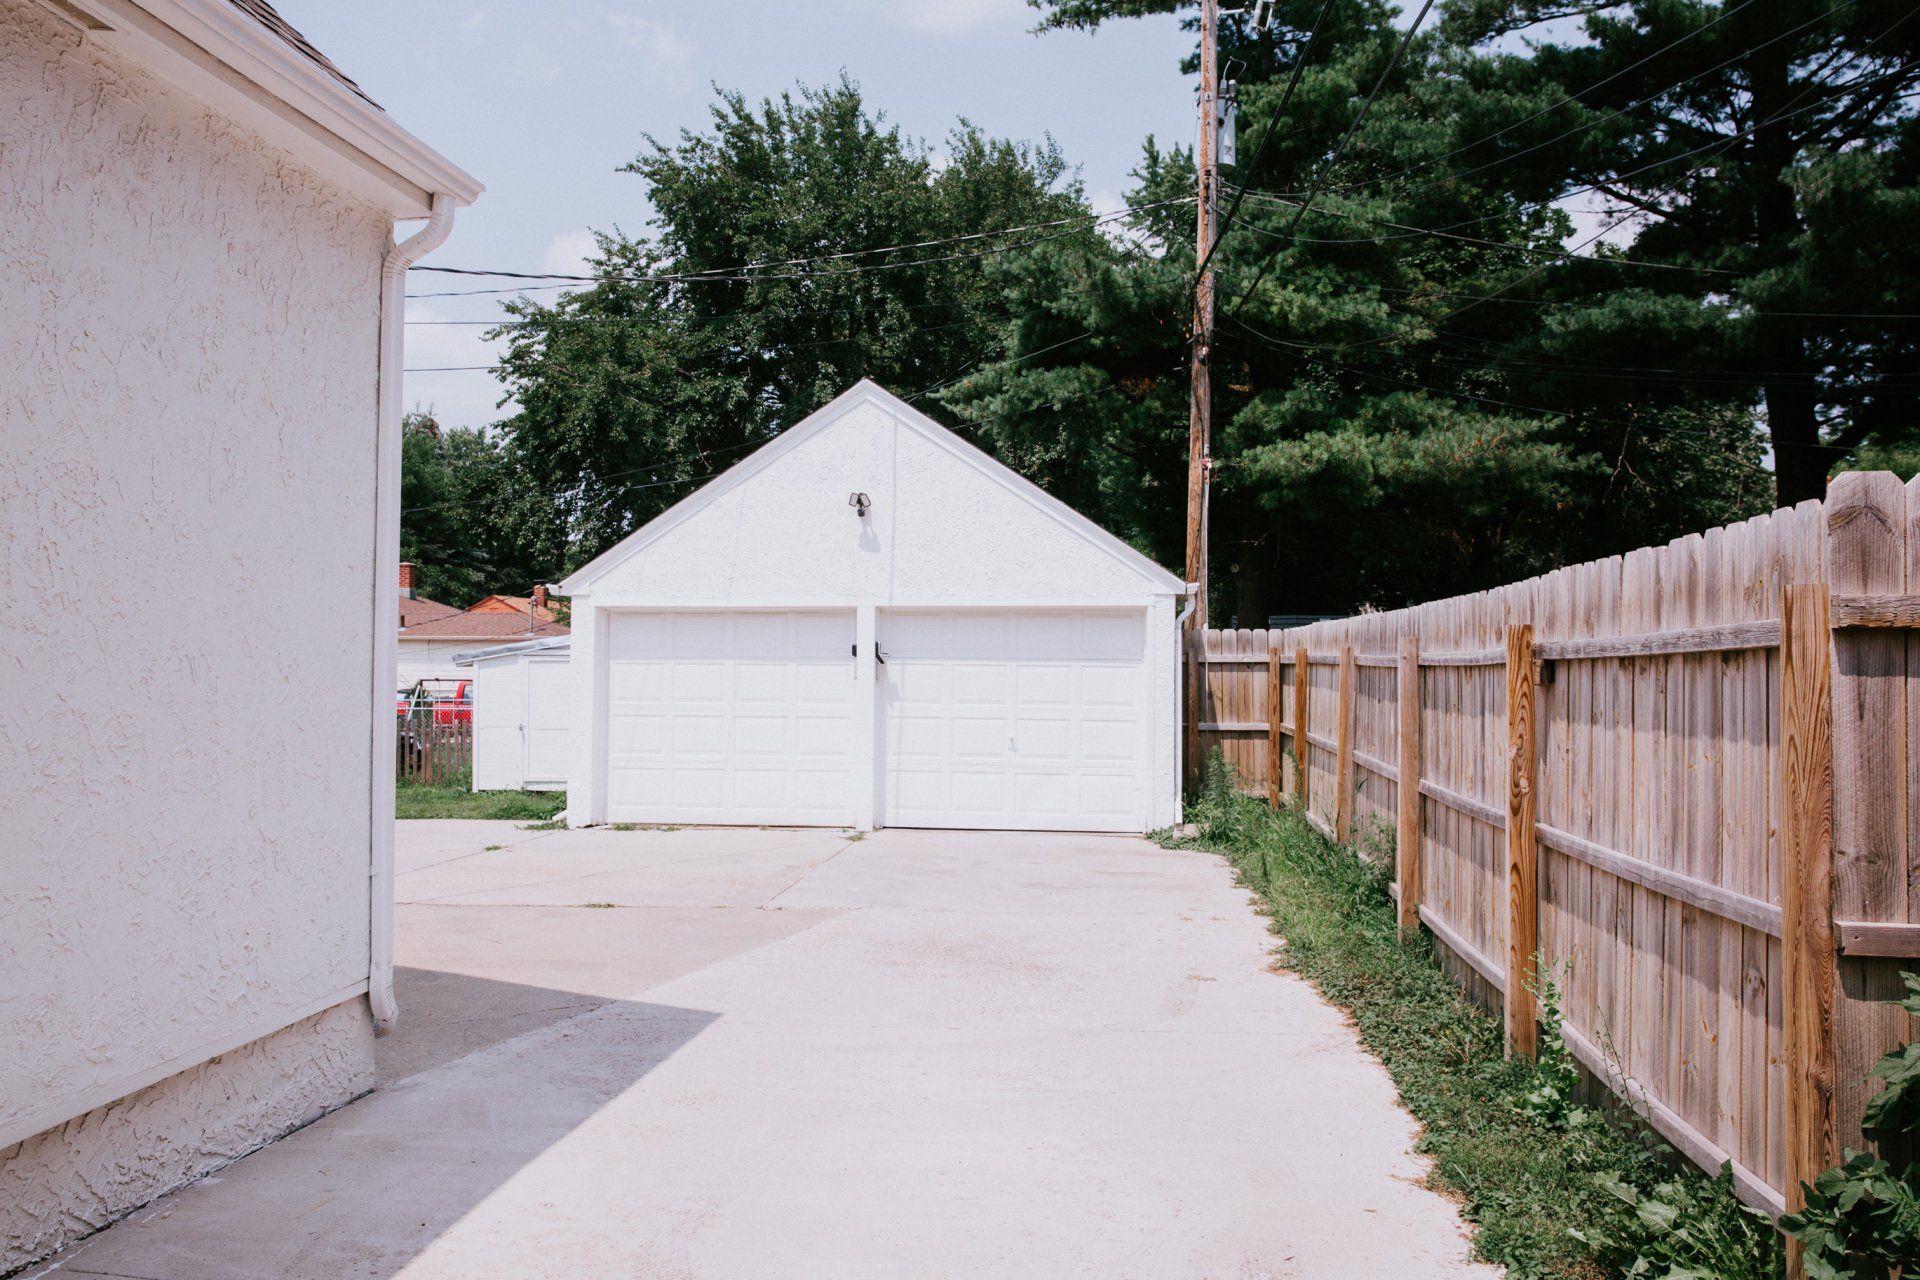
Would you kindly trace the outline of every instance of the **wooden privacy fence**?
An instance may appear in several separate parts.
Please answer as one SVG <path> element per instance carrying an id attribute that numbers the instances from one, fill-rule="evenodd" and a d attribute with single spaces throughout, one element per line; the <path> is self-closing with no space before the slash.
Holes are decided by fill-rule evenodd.
<path id="1" fill-rule="evenodd" d="M 1920 486 L 1884 473 L 1848 473 L 1833 481 L 1828 499 L 1468 597 L 1271 633 L 1206 633 L 1187 649 L 1188 756 L 1219 745 L 1247 782 L 1299 807 L 1328 836 L 1393 852 L 1402 929 L 1427 928 L 1445 964 L 1479 1001 L 1504 1009 L 1512 1048 L 1535 1048 L 1534 957 L 1558 977 L 1569 1050 L 1694 1161 L 1714 1171 L 1729 1162 L 1740 1195 L 1775 1212 L 1798 1206 L 1798 1187 L 1856 1145 L 1873 1063 L 1911 1037 L 1898 971 L 1920 967 L 1920 519 Z"/>
<path id="2" fill-rule="evenodd" d="M 424 784 L 446 784 L 470 776 L 473 752 L 472 719 L 454 719 L 445 715 L 438 717 L 427 711 L 398 717 L 396 770 L 400 781 Z"/>

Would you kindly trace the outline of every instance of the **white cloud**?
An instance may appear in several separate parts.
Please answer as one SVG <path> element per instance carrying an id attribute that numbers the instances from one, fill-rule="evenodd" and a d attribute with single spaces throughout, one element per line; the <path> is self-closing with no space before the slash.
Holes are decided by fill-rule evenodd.
<path id="1" fill-rule="evenodd" d="M 482 337 L 488 330 L 487 324 L 445 323 L 461 318 L 417 299 L 407 304 L 403 401 L 408 409 L 431 409 L 444 427 L 486 427 L 515 411 L 513 404 L 495 407 L 505 390 L 491 373 L 471 366 L 492 366 L 500 351 L 501 342 L 487 343 Z"/>
<path id="2" fill-rule="evenodd" d="M 592 273 L 589 258 L 598 253 L 597 243 L 590 229 L 580 229 L 553 236 L 542 257 L 542 270 L 567 275 Z"/>
<path id="3" fill-rule="evenodd" d="M 696 52 L 695 44 L 670 23 L 641 15 L 607 11 L 604 15 L 605 23 L 614 40 L 624 51 L 640 55 L 643 68 L 654 74 L 682 71 L 689 67 Z"/>
<path id="4" fill-rule="evenodd" d="M 899 27 L 926 35 L 955 36 L 969 34 L 990 27 L 1021 31 L 1033 24 L 1036 14 L 1021 0 L 851 0 L 851 7 L 860 12 L 871 14 Z"/>

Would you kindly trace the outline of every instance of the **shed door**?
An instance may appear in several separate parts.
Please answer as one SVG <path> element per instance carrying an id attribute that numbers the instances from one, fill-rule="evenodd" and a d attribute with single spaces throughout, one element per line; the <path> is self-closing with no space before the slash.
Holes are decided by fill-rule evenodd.
<path id="1" fill-rule="evenodd" d="M 845 825 L 854 822 L 854 614 L 843 610 L 614 613 L 609 621 L 607 677 L 607 816 L 608 822 Z"/>
<path id="2" fill-rule="evenodd" d="M 565 786 L 568 766 L 568 723 L 570 711 L 569 660 L 565 658 L 536 658 L 526 659 L 525 769 L 524 776 L 527 786 Z"/>
<path id="3" fill-rule="evenodd" d="M 1146 829 L 1148 736 L 1145 611 L 882 611 L 879 616 L 883 727 L 881 819 L 883 825 L 960 828 L 1140 831 Z"/>

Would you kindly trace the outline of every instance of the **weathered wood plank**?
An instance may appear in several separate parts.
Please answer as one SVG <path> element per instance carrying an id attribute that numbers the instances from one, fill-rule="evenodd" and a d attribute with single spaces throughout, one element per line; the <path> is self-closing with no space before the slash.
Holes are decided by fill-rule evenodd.
<path id="1" fill-rule="evenodd" d="M 1270 649 L 1267 656 L 1268 676 L 1266 693 L 1268 745 L 1267 794 L 1269 805 L 1278 809 L 1282 801 L 1282 739 L 1283 695 L 1280 654 L 1277 649 Z"/>
<path id="2" fill-rule="evenodd" d="M 1449 651 L 1423 652 L 1421 658 L 1421 666 L 1436 667 L 1495 667 L 1504 665 L 1504 649 L 1476 649 Z"/>
<path id="3" fill-rule="evenodd" d="M 1777 621 L 1754 622 L 1678 629 L 1632 635 L 1539 641 L 1534 648 L 1537 657 L 1544 660 L 1569 661 L 1632 657 L 1664 656 L 1774 648 L 1779 645 L 1780 627 Z"/>
<path id="4" fill-rule="evenodd" d="M 1836 628 L 1920 628 L 1920 594 L 1906 594 L 1836 593 L 1831 600 L 1832 626 Z"/>
<path id="5" fill-rule="evenodd" d="M 1356 675 L 1354 649 L 1349 645 L 1342 648 L 1340 658 L 1336 729 L 1335 800 L 1334 830 L 1337 843 L 1348 843 L 1352 836 L 1353 806 L 1353 763 L 1354 707 Z"/>
<path id="6" fill-rule="evenodd" d="M 1308 772 L 1308 760 L 1310 725 L 1310 671 L 1306 647 L 1297 647 L 1294 655 L 1295 741 L 1295 801 L 1303 813 L 1310 809 L 1310 790 Z"/>
<path id="7" fill-rule="evenodd" d="M 1399 890 L 1398 905 L 1399 930 L 1403 939 L 1417 931 L 1422 886 L 1421 863 L 1422 851 L 1420 791 L 1421 757 L 1421 676 L 1419 664 L 1419 640 L 1416 633 L 1403 634 L 1398 660 L 1397 711 L 1398 753 L 1396 835 L 1396 877 Z"/>
<path id="8" fill-rule="evenodd" d="M 1351 763 L 1390 781 L 1397 780 L 1398 772 L 1394 765 L 1372 754 L 1354 748 L 1351 752 Z"/>
<path id="9" fill-rule="evenodd" d="M 1833 1113 L 1835 1048 L 1832 1004 L 1836 959 L 1833 932 L 1833 805 L 1829 593 L 1825 583 L 1791 585 L 1786 592 L 1783 637 L 1783 851 L 1785 863 L 1783 915 L 1784 1005 L 1786 1047 L 1786 1208 L 1791 1212 L 1804 1206 L 1801 1187 L 1834 1163 L 1838 1153 Z"/>
<path id="10" fill-rule="evenodd" d="M 1506 975 L 1502 967 L 1472 945 L 1454 929 L 1435 911 L 1423 904 L 1419 910 L 1420 920 L 1436 937 L 1470 966 L 1495 990 L 1504 992 Z"/>
<path id="11" fill-rule="evenodd" d="M 1782 933 L 1781 909 L 1768 902 L 1731 891 L 1701 879 L 1626 855 L 1541 823 L 1536 828 L 1540 844 L 1556 852 L 1719 917 L 1776 937 Z"/>
<path id="12" fill-rule="evenodd" d="M 1834 926 L 1839 954 L 1852 957 L 1920 958 L 1920 924 L 1907 923 L 1836 920 Z"/>
<path id="13" fill-rule="evenodd" d="M 1502 810 L 1423 777 L 1418 784 L 1421 794 L 1450 809 L 1495 827 L 1504 829 L 1507 820 L 1506 815 Z"/>
<path id="14" fill-rule="evenodd" d="M 1736 1193 L 1745 1202 L 1775 1215 L 1785 1212 L 1784 1197 L 1759 1174 L 1734 1159 L 1731 1154 L 1689 1123 L 1631 1076 L 1627 1076 L 1598 1046 L 1571 1026 L 1562 1026 L 1562 1037 L 1572 1054 L 1588 1070 L 1637 1107 L 1657 1131 L 1703 1168 L 1716 1169 L 1731 1163 Z"/>
<path id="15" fill-rule="evenodd" d="M 1509 627 L 1507 648 L 1508 770 L 1506 829 L 1508 918 L 1506 1005 L 1506 1042 L 1509 1051 L 1533 1058 L 1538 1052 L 1537 1004 L 1532 990 L 1538 946 L 1538 865 L 1535 808 L 1535 698 L 1531 623 Z"/>

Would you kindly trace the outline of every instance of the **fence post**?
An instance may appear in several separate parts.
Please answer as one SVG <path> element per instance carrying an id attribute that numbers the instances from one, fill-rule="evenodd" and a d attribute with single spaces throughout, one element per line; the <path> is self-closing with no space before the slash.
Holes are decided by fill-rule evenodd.
<path id="1" fill-rule="evenodd" d="M 1294 736 L 1293 745 L 1296 775 L 1295 800 L 1303 814 L 1310 811 L 1310 796 L 1308 762 L 1309 743 L 1307 738 L 1309 722 L 1310 692 L 1310 669 L 1308 651 L 1302 644 L 1295 649 L 1294 683 L 1295 691 Z"/>
<path id="2" fill-rule="evenodd" d="M 1508 627 L 1505 654 L 1508 713 L 1508 779 L 1506 817 L 1509 914 L 1505 1007 L 1507 1052 L 1536 1057 L 1538 1044 L 1537 1004 L 1529 985 L 1538 944 L 1538 877 L 1535 781 L 1535 706 L 1532 626 L 1523 624 Z"/>
<path id="3" fill-rule="evenodd" d="M 1419 787 L 1421 763 L 1420 728 L 1421 693 L 1419 659 L 1419 638 L 1409 633 L 1401 637 L 1397 675 L 1398 733 L 1396 850 L 1398 891 L 1398 919 L 1400 936 L 1404 939 L 1418 932 L 1421 888 L 1421 805 Z"/>
<path id="4" fill-rule="evenodd" d="M 1337 842 L 1344 844 L 1351 840 L 1353 797 L 1353 730 L 1356 662 L 1352 645 L 1343 645 L 1340 655 L 1336 740 L 1336 794 L 1334 830 Z"/>
<path id="5" fill-rule="evenodd" d="M 1802 1187 L 1834 1162 L 1836 1151 L 1834 1096 L 1836 1054 L 1833 1003 L 1836 955 L 1833 931 L 1833 770 L 1829 590 L 1824 583 L 1790 585 L 1785 592 L 1781 656 L 1782 708 L 1783 1014 L 1786 1055 L 1785 1126 L 1785 1196 L 1788 1213 L 1804 1207 Z M 1789 1274 L 1802 1275 L 1800 1245 L 1789 1240 Z"/>
<path id="6" fill-rule="evenodd" d="M 1281 803 L 1281 778 L 1283 757 L 1281 752 L 1282 692 L 1280 650 L 1270 647 L 1268 658 L 1267 714 L 1268 730 L 1268 765 L 1267 792 L 1270 805 L 1277 809 Z"/>

